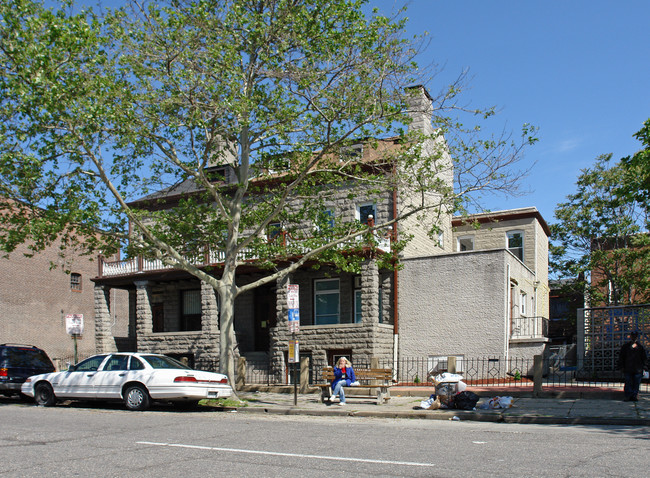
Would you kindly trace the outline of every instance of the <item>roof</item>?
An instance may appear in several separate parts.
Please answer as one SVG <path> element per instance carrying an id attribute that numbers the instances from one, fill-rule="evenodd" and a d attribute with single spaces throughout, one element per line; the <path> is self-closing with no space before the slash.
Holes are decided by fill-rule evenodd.
<path id="1" fill-rule="evenodd" d="M 452 226 L 457 227 L 470 222 L 477 222 L 481 224 L 511 220 L 534 218 L 538 221 L 547 235 L 551 236 L 550 228 L 538 210 L 534 207 L 527 207 L 523 208 L 484 212 L 475 214 L 471 214 L 467 216 L 454 216 L 452 220 Z"/>

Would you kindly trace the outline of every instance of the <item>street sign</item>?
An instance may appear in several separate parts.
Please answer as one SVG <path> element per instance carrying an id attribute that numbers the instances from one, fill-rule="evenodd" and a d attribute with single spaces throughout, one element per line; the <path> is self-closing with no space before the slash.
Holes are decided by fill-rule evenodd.
<path id="1" fill-rule="evenodd" d="M 83 314 L 68 314 L 65 316 L 66 322 L 66 332 L 70 335 L 75 336 L 79 336 L 83 334 L 84 323 L 83 318 Z"/>
<path id="2" fill-rule="evenodd" d="M 288 361 L 290 363 L 299 363 L 299 342 L 296 338 L 296 340 L 289 340 L 289 344 Z"/>
<path id="3" fill-rule="evenodd" d="M 294 333 L 298 333 L 300 324 L 299 309 L 299 285 L 295 284 L 289 284 L 287 291 L 288 315 L 288 322 L 289 332 Z"/>

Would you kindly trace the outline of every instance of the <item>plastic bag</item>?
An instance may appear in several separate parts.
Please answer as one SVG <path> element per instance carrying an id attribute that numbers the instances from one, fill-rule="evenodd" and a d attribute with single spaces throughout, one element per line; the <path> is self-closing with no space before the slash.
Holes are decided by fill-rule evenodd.
<path id="1" fill-rule="evenodd" d="M 475 407 L 480 397 L 476 394 L 470 391 L 462 391 L 455 395 L 453 399 L 454 408 L 464 410 L 473 410 Z"/>
<path id="2" fill-rule="evenodd" d="M 502 397 L 497 396 L 482 404 L 479 408 L 484 409 L 502 409 L 509 408 L 513 406 L 513 397 L 510 396 Z"/>
<path id="3" fill-rule="evenodd" d="M 434 384 L 442 383 L 443 382 L 453 382 L 457 383 L 463 379 L 462 375 L 445 372 L 443 373 L 435 376 L 433 380 L 434 380 Z"/>

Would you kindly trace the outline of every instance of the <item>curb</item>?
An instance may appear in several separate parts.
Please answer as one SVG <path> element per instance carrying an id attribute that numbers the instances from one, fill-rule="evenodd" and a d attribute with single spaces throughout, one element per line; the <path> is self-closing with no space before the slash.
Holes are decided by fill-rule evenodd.
<path id="1" fill-rule="evenodd" d="M 460 410 L 412 411 L 366 411 L 344 410 L 313 410 L 289 407 L 240 407 L 230 411 L 242 413 L 265 414 L 269 415 L 337 417 L 385 418 L 392 419 L 419 419 L 449 421 L 472 421 L 498 423 L 523 424 L 587 425 L 636 426 L 650 426 L 650 419 L 633 418 L 568 417 L 523 415 L 513 416 L 503 412 L 481 412 Z"/>

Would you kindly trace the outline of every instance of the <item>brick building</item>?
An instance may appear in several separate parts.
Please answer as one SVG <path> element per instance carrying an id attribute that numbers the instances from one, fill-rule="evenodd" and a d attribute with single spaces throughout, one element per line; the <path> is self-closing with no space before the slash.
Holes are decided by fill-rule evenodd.
<path id="1" fill-rule="evenodd" d="M 0 257 L 0 343 L 18 343 L 35 345 L 45 350 L 58 367 L 73 358 L 74 346 L 71 336 L 66 333 L 66 314 L 84 314 L 84 332 L 77 342 L 78 353 L 81 357 L 93 354 L 96 350 L 95 331 L 95 310 L 94 287 L 91 281 L 97 274 L 97 261 L 70 251 L 62 251 L 56 244 L 31 257 L 26 257 L 27 247 L 22 245 L 7 257 Z M 127 298 L 120 290 L 113 290 L 109 298 L 113 306 L 108 326 L 112 336 L 120 340 L 128 335 L 128 317 Z"/>

